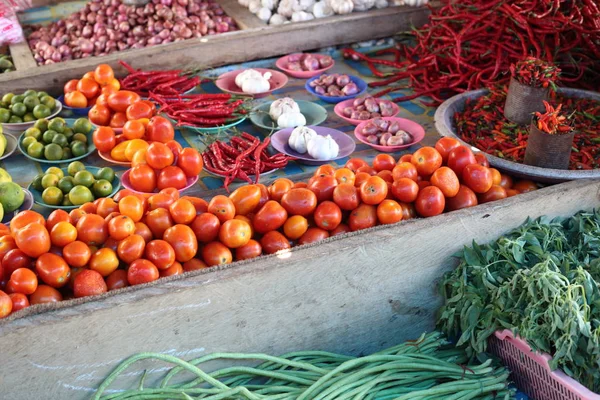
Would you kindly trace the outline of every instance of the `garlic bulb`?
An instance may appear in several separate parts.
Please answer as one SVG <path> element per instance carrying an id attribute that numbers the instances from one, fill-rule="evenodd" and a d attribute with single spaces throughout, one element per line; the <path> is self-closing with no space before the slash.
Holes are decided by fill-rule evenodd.
<path id="1" fill-rule="evenodd" d="M 259 13 L 256 14 L 258 18 L 265 22 L 269 21 L 269 20 L 271 17 L 272 13 L 270 9 L 263 7 L 257 12 Z"/>
<path id="2" fill-rule="evenodd" d="M 305 154 L 307 152 L 307 148 L 308 144 L 313 138 L 317 137 L 317 133 L 312 129 L 305 126 L 297 126 L 292 132 L 288 140 L 289 146 L 295 151 L 301 154 Z"/>
<path id="3" fill-rule="evenodd" d="M 315 2 L 315 0 L 298 0 L 293 6 L 293 10 L 296 11 L 305 11 L 309 9 Z"/>
<path id="4" fill-rule="evenodd" d="M 365 11 L 370 9 L 374 7 L 375 3 L 376 0 L 353 0 L 354 6 L 354 11 Z"/>
<path id="5" fill-rule="evenodd" d="M 297 11 L 292 14 L 292 18 L 291 18 L 293 22 L 297 22 L 306 21 L 314 19 L 314 15 L 310 13 L 308 13 L 304 11 Z"/>
<path id="6" fill-rule="evenodd" d="M 299 112 L 288 112 L 280 115 L 278 119 L 277 118 L 277 123 L 280 128 L 294 128 L 300 126 L 306 125 L 306 118 Z"/>
<path id="7" fill-rule="evenodd" d="M 274 25 L 280 25 L 285 23 L 288 22 L 287 18 L 279 14 L 273 14 L 270 19 L 269 22 L 269 24 Z"/>
<path id="8" fill-rule="evenodd" d="M 319 1 L 314 4 L 312 11 L 313 15 L 317 18 L 320 18 L 332 16 L 334 13 L 333 9 L 328 5 L 326 1 Z M 386 0 L 382 0 L 386 2 L 388 1 Z"/>
<path id="9" fill-rule="evenodd" d="M 429 0 L 394 0 L 394 5 L 398 5 L 400 6 L 404 5 L 414 7 L 419 7 L 428 4 Z"/>
<path id="10" fill-rule="evenodd" d="M 378 9 L 387 8 L 389 5 L 388 0 L 376 0 L 375 3 L 375 7 Z"/>
<path id="11" fill-rule="evenodd" d="M 236 76 L 235 80 L 235 84 L 240 88 L 241 88 L 244 81 L 249 78 L 254 79 L 258 79 L 262 77 L 261 73 L 253 69 L 247 69 L 242 72 Z"/>
<path id="12" fill-rule="evenodd" d="M 299 0 L 281 0 L 279 4 L 277 9 L 277 13 L 287 18 L 291 17 L 294 11 L 294 5 L 299 2 L 297 1 Z"/>
<path id="13" fill-rule="evenodd" d="M 254 14 L 257 14 L 261 7 L 261 1 L 259 0 L 250 0 L 248 8 L 250 9 L 248 10 Z"/>
<path id="14" fill-rule="evenodd" d="M 353 0 L 330 0 L 330 5 L 333 10 L 336 14 L 348 14 L 352 12 L 354 8 L 354 4 Z"/>
<path id="15" fill-rule="evenodd" d="M 278 4 L 279 0 L 261 0 L 261 3 L 262 7 L 272 10 L 276 9 Z"/>
<path id="16" fill-rule="evenodd" d="M 308 154 L 313 158 L 319 160 L 329 160 L 333 159 L 337 157 L 339 153 L 339 146 L 335 140 L 329 135 L 325 136 L 316 136 L 309 142 L 307 146 Z"/>
<path id="17" fill-rule="evenodd" d="M 238 0 L 238 3 L 243 6 L 247 8 L 249 6 L 250 0 Z"/>
<path id="18" fill-rule="evenodd" d="M 246 78 L 243 82 L 241 88 L 244 93 L 253 94 L 263 93 L 268 91 L 270 89 L 270 85 L 269 81 L 271 74 L 269 71 L 259 78 Z"/>
<path id="19" fill-rule="evenodd" d="M 298 104 L 291 98 L 286 97 L 273 101 L 270 106 L 269 114 L 272 120 L 277 121 L 282 114 L 290 112 L 299 113 L 300 111 Z"/>

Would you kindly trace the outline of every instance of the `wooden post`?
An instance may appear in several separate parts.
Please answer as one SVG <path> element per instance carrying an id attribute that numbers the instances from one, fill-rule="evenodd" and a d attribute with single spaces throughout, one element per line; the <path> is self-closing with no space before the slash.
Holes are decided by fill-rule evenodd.
<path id="1" fill-rule="evenodd" d="M 15 44 L 9 45 L 10 54 L 11 54 L 16 71 L 21 71 L 25 73 L 29 72 L 34 69 L 38 68 L 37 64 L 26 40 L 23 37 L 22 42 Z"/>

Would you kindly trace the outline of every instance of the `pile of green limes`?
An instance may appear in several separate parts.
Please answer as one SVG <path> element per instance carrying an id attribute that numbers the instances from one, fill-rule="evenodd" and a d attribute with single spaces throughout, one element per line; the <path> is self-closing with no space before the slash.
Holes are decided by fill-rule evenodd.
<path id="1" fill-rule="evenodd" d="M 56 106 L 56 100 L 45 92 L 41 91 L 28 90 L 22 94 L 18 95 L 10 93 L 5 94 L 0 101 L 0 123 L 19 123 L 35 121 L 35 120 L 49 117 L 52 113 Z"/>
<path id="2" fill-rule="evenodd" d="M 86 154 L 88 150 L 88 139 L 87 134 L 92 130 L 93 126 L 87 118 L 80 118 L 76 120 L 72 127 L 68 127 L 64 119 L 60 118 L 55 118 L 51 120 L 40 119 L 35 122 L 34 126 L 26 130 L 21 140 L 21 145 L 28 155 L 37 159 L 44 159 L 52 161 L 66 160 Z"/>
<path id="3" fill-rule="evenodd" d="M 109 195 L 113 190 L 112 182 L 115 177 L 115 172 L 109 167 L 100 168 L 95 175 L 91 172 L 86 170 L 84 164 L 78 161 L 74 161 L 69 164 L 67 168 L 67 176 L 59 167 L 50 167 L 43 173 L 36 176 L 32 183 L 32 188 L 41 192 L 43 202 L 49 205 L 60 206 L 69 206 L 73 205 L 78 206 L 93 201 L 97 198 L 105 197 Z"/>

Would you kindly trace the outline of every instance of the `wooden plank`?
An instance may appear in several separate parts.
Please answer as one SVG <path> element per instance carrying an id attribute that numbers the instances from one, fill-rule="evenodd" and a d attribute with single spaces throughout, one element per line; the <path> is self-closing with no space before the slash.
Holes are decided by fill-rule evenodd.
<path id="1" fill-rule="evenodd" d="M 37 64 L 26 40 L 24 38 L 21 43 L 13 44 L 9 45 L 9 49 L 13 60 L 13 64 L 15 65 L 16 71 L 27 73 L 38 68 Z"/>
<path id="2" fill-rule="evenodd" d="M 39 7 L 50 6 L 63 3 L 71 2 L 74 0 L 33 0 L 31 1 L 33 9 L 34 8 Z"/>
<path id="3" fill-rule="evenodd" d="M 95 57 L 42 66 L 25 71 L 17 71 L 11 74 L 10 78 L 0 76 L 0 86 L 4 92 L 19 92 L 31 87 L 47 91 L 56 95 L 60 93 L 65 82 L 74 77 L 80 76 L 100 63 L 110 63 L 120 74 L 126 72 L 118 65 L 118 60 L 125 60 L 137 68 L 154 69 L 173 67 L 183 68 L 187 67 L 206 68 L 258 59 L 330 46 L 388 37 L 399 31 L 410 29 L 411 26 L 422 26 L 427 20 L 429 10 L 425 8 L 398 7 L 334 16 L 322 21 L 316 20 L 279 26 L 268 26 L 201 38 L 197 38 L 161 46 L 125 51 L 101 57 Z"/>
<path id="4" fill-rule="evenodd" d="M 265 27 L 268 25 L 261 20 L 255 15 L 250 12 L 248 8 L 244 7 L 237 2 L 237 0 L 219 0 L 218 2 L 226 13 L 228 15 L 235 20 L 239 27 L 244 30 L 249 29 Z"/>
<path id="5" fill-rule="evenodd" d="M 327 240 L 321 244 L 297 248 L 288 253 L 203 271 L 150 286 L 123 290 L 99 299 L 64 308 L 75 302 L 57 304 L 58 310 L 0 323 L 0 349 L 3 371 L 0 375 L 0 398 L 13 400 L 40 399 L 83 399 L 121 359 L 137 352 L 148 351 L 169 353 L 189 359 L 217 351 L 282 353 L 302 349 L 320 349 L 353 354 L 374 351 L 416 336 L 423 331 L 433 329 L 435 313 L 439 306 L 436 286 L 443 273 L 455 266 L 450 255 L 475 239 L 481 242 L 492 240 L 524 222 L 527 217 L 572 215 L 581 208 L 590 209 L 600 206 L 600 181 L 576 181 L 550 187 L 534 192 L 432 218 L 412 221 Z M 125 378 L 116 382 L 117 388 L 139 379 L 144 368 L 149 372 L 146 382 L 152 382 L 161 375 L 158 364 L 142 363 L 132 367 Z"/>

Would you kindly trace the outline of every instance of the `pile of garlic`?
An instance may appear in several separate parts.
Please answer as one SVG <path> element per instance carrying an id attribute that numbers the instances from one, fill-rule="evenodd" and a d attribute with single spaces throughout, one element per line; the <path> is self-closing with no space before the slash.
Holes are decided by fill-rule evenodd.
<path id="1" fill-rule="evenodd" d="M 272 120 L 276 122 L 279 128 L 293 128 L 305 125 L 306 123 L 306 119 L 300 111 L 298 104 L 292 99 L 288 97 L 285 97 L 274 101 L 270 106 L 269 113 Z"/>
<path id="2" fill-rule="evenodd" d="M 266 92 L 270 90 L 270 84 L 269 80 L 272 75 L 270 72 L 266 72 L 263 76 L 259 71 L 252 69 L 247 69 L 242 72 L 236 76 L 235 80 L 235 84 L 245 93 L 250 94 L 257 94 Z"/>
<path id="3" fill-rule="evenodd" d="M 324 136 L 318 135 L 315 130 L 305 126 L 299 126 L 293 130 L 288 140 L 288 144 L 295 152 L 302 154 L 308 153 L 313 159 L 320 160 L 331 160 L 337 157 L 339 153 L 339 146 L 335 140 L 330 135 Z"/>
<path id="4" fill-rule="evenodd" d="M 272 25 L 279 25 L 291 22 L 298 22 L 331 16 L 335 14 L 348 14 L 354 11 L 365 11 L 374 8 L 385 8 L 389 6 L 405 6 L 419 7 L 427 4 L 430 0 L 317 0 L 238 0 L 239 4 L 247 8 L 262 20 Z"/>

